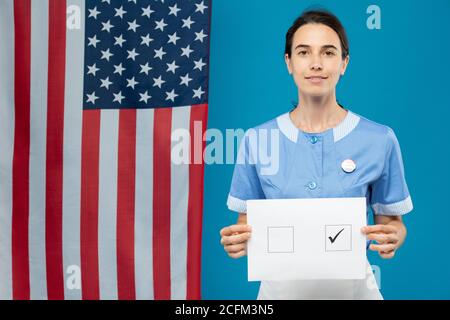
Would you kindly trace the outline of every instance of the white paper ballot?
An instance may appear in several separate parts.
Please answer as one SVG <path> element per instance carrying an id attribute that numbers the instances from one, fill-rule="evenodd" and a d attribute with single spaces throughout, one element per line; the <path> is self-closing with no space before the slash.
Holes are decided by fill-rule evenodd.
<path id="1" fill-rule="evenodd" d="M 252 228 L 252 235 L 248 243 L 248 281 L 272 280 L 276 281 L 287 280 L 314 279 L 363 279 L 366 275 L 366 238 L 360 229 L 367 224 L 366 211 L 366 198 L 333 198 L 247 200 L 247 222 Z"/>

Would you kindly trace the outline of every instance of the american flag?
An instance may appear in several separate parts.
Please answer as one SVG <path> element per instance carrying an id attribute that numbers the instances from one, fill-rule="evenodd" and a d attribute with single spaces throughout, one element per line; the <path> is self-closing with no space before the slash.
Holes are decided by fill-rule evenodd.
<path id="1" fill-rule="evenodd" d="M 0 0 L 0 299 L 200 299 L 200 281 L 203 181 L 203 161 L 197 158 L 204 148 L 202 133 L 206 130 L 211 2 L 205 0 Z M 170 134 L 176 129 L 186 129 L 188 133 L 190 163 L 175 164 L 171 159 L 171 149 L 177 143 Z M 200 137 L 193 133 L 200 127 Z"/>

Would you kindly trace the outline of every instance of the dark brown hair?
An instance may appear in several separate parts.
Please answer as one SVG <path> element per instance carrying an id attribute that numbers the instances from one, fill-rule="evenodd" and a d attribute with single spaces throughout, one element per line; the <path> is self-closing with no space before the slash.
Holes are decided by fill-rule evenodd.
<path id="1" fill-rule="evenodd" d="M 335 15 L 328 11 L 324 9 L 316 9 L 314 10 L 308 10 L 303 12 L 294 22 L 287 32 L 286 35 L 285 54 L 288 54 L 288 57 L 291 58 L 291 53 L 293 37 L 295 32 L 302 26 L 310 23 L 323 24 L 333 29 L 338 35 L 340 40 L 342 51 L 342 60 L 349 54 L 349 48 L 348 39 L 344 28 L 339 20 Z"/>

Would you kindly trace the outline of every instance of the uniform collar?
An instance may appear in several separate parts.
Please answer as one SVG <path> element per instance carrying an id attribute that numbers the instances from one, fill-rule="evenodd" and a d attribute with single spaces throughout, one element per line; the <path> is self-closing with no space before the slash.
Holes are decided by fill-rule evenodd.
<path id="1" fill-rule="evenodd" d="M 350 133 L 358 124 L 360 120 L 360 117 L 348 110 L 347 114 L 343 121 L 340 122 L 337 126 L 332 129 L 333 131 L 334 143 L 340 140 Z M 290 119 L 289 112 L 283 114 L 276 118 L 278 126 L 283 134 L 290 140 L 295 143 L 297 142 L 298 136 L 302 131 L 295 126 Z"/>

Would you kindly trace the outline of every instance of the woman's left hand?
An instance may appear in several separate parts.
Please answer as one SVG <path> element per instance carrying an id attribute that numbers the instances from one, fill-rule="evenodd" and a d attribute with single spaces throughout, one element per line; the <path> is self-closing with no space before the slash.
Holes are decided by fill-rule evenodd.
<path id="1" fill-rule="evenodd" d="M 390 259 L 394 257 L 396 249 L 398 249 L 401 244 L 400 241 L 400 231 L 398 227 L 394 225 L 376 224 L 378 225 L 366 226 L 361 229 L 362 233 L 366 235 L 368 240 L 374 240 L 379 244 L 370 244 L 369 249 L 374 251 L 378 251 L 380 256 L 385 259 Z"/>

